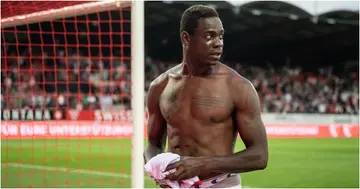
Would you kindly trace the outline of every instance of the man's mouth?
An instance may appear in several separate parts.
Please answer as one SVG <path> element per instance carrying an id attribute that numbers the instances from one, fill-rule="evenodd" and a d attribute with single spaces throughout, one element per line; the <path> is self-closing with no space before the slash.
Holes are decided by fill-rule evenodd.
<path id="1" fill-rule="evenodd" d="M 215 53 L 210 53 L 210 55 L 217 56 L 221 56 L 222 53 L 220 52 L 213 52 Z"/>
<path id="2" fill-rule="evenodd" d="M 210 56 L 214 58 L 219 59 L 220 58 L 222 53 L 211 53 Z"/>

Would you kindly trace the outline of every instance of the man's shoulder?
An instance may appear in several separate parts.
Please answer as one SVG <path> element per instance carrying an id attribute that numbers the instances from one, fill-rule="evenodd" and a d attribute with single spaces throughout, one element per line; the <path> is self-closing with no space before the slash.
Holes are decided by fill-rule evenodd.
<path id="1" fill-rule="evenodd" d="M 227 84 L 231 87 L 236 87 L 240 86 L 245 87 L 252 87 L 252 83 L 246 78 L 240 74 L 232 68 L 222 63 L 221 65 L 223 70 L 223 72 L 225 72 L 227 76 Z"/>
<path id="2" fill-rule="evenodd" d="M 250 94 L 256 94 L 256 90 L 253 85 L 251 81 L 240 74 L 235 70 L 228 66 L 224 64 L 222 64 L 222 68 L 223 72 L 225 72 L 227 77 L 226 78 L 226 82 L 228 90 L 231 94 L 231 96 L 235 99 L 241 99 L 245 98 Z"/>
<path id="3" fill-rule="evenodd" d="M 171 78 L 171 75 L 177 72 L 179 65 L 177 65 L 173 67 L 164 72 L 157 77 L 152 81 L 150 85 L 150 89 L 161 89 L 165 88 L 165 87 L 168 82 L 170 76 Z"/>
<path id="4" fill-rule="evenodd" d="M 258 104 L 257 100 L 258 102 L 257 92 L 254 86 L 251 81 L 240 74 L 233 69 L 229 67 L 227 67 L 228 72 L 227 85 L 232 98 L 236 104 L 238 108 L 244 109 L 248 109 L 250 105 L 251 106 Z"/>

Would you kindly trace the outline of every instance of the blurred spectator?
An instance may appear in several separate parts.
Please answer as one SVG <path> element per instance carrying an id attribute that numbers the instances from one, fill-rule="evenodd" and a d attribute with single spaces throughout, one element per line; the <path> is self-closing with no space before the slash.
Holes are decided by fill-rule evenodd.
<path id="1" fill-rule="evenodd" d="M 102 60 L 89 58 L 70 49 L 65 53 L 63 49 L 57 49 L 55 60 L 50 52 L 42 52 L 38 49 L 30 49 L 22 52 L 19 58 L 14 51 L 7 52 L 8 56 L 1 73 L 1 104 L 3 108 L 33 108 L 37 107 L 83 109 L 101 109 L 105 110 L 130 108 L 131 81 L 129 63 L 113 57 L 107 57 Z M 251 81 L 257 90 L 261 101 L 263 112 L 315 113 L 352 114 L 359 114 L 359 97 L 358 92 L 359 88 L 358 73 L 354 73 L 344 69 L 342 73 L 336 75 L 330 65 L 326 68 L 320 68 L 311 72 L 303 72 L 300 66 L 292 68 L 288 66 L 276 67 L 269 65 L 265 67 L 259 67 L 242 63 L 227 63 L 242 75 Z M 147 57 L 145 63 L 145 93 L 153 79 L 176 64 L 175 62 L 164 62 Z M 29 58 L 29 53 L 34 57 L 39 58 Z M 68 58 L 65 57 L 68 52 Z"/>

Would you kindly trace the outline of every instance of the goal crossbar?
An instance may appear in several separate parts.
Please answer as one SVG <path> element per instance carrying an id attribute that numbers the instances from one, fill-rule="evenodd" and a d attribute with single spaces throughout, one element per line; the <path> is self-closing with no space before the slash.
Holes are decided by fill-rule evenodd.
<path id="1" fill-rule="evenodd" d="M 75 5 L 67 6 L 61 8 L 45 10 L 32 13 L 28 14 L 18 15 L 5 18 L 1 18 L 1 27 L 4 28 L 21 25 L 47 21 L 70 17 L 75 16 L 79 16 L 93 13 L 97 12 L 113 10 L 117 8 L 122 7 L 122 8 L 131 6 L 131 1 L 127 1 L 109 0 L 105 0 L 107 1 L 102 1 L 83 3 Z"/>

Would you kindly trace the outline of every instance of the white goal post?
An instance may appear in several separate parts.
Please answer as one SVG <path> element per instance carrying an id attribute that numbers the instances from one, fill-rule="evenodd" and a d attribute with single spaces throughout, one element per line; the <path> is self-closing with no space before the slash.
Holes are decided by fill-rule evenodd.
<path id="1" fill-rule="evenodd" d="M 143 157 L 144 145 L 144 121 L 145 115 L 144 100 L 145 96 L 144 89 L 144 78 L 145 80 L 144 65 L 145 48 L 144 41 L 145 35 L 144 28 L 144 1 L 134 0 L 132 4 L 131 15 L 131 77 L 132 85 L 131 89 L 132 95 L 132 100 L 131 100 L 133 116 L 133 125 L 132 148 L 132 188 L 144 188 L 144 167 L 143 169 L 144 161 Z"/>
<path id="2" fill-rule="evenodd" d="M 120 7 L 126 7 L 131 6 L 131 77 L 132 85 L 131 89 L 132 97 L 131 104 L 132 102 L 133 132 L 132 141 L 131 178 L 131 188 L 144 188 L 144 171 L 143 167 L 144 163 L 143 157 L 144 145 L 144 124 L 145 120 L 144 95 L 145 97 L 144 88 L 144 55 L 145 57 L 144 49 L 144 1 L 142 0 L 123 1 L 115 0 L 106 0 L 104 1 L 90 2 L 76 5 L 36 12 L 24 15 L 19 15 L 5 18 L 1 18 L 1 27 L 3 28 L 52 20 L 69 17 L 89 14 L 97 12 L 114 10 Z"/>

